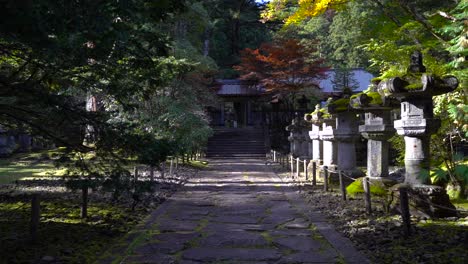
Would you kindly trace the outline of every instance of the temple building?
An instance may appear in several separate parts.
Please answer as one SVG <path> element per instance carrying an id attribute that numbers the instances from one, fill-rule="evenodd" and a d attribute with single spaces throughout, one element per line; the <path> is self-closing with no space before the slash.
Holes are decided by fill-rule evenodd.
<path id="1" fill-rule="evenodd" d="M 265 119 L 265 104 L 273 104 L 277 103 L 278 99 L 274 97 L 274 94 L 266 93 L 264 87 L 254 82 L 234 79 L 217 79 L 213 88 L 221 100 L 218 107 L 214 107 L 209 109 L 212 127 L 229 127 L 233 128 L 252 127 L 260 127 Z M 358 92 L 366 90 L 374 76 L 363 69 L 353 69 L 348 72 L 354 84 L 354 91 Z M 323 100 L 336 93 L 340 93 L 339 90 L 334 89 L 335 70 L 330 70 L 326 72 L 326 78 L 317 81 L 320 88 L 318 95 L 319 100 Z"/>

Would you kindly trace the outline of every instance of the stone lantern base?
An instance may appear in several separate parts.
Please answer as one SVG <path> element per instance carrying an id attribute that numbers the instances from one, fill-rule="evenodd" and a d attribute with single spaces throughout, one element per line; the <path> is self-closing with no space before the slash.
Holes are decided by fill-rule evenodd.
<path id="1" fill-rule="evenodd" d="M 421 185 L 412 185 L 408 188 L 409 204 L 411 215 L 426 218 L 438 218 L 459 216 L 455 206 L 450 201 L 449 197 L 446 192 L 445 189 L 439 186 L 419 184 Z M 399 184 L 392 187 L 392 193 L 393 199 L 392 208 L 398 211 L 400 211 L 399 191 L 398 190 Z"/>

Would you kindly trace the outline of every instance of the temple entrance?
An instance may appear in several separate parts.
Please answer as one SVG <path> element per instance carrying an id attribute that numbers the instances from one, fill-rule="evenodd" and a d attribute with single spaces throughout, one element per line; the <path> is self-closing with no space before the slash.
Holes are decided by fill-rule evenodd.
<path id="1" fill-rule="evenodd" d="M 260 127 L 262 123 L 262 108 L 259 102 L 259 98 L 262 92 L 260 88 L 249 82 L 238 80 L 218 80 L 217 93 L 221 100 L 218 107 L 213 107 L 209 109 L 211 121 L 211 125 L 214 127 L 240 128 L 249 127 Z"/>
<path id="2" fill-rule="evenodd" d="M 247 126 L 247 124 L 246 119 L 247 121 L 246 115 L 247 111 L 246 110 L 246 105 L 248 105 L 244 102 L 238 102 L 234 103 L 234 110 L 236 114 L 236 119 L 238 126 L 239 127 L 243 127 Z"/>
<path id="3" fill-rule="evenodd" d="M 240 127 L 245 127 L 249 125 L 248 120 L 248 102 L 240 101 L 226 101 L 228 102 L 224 102 L 225 122 L 224 122 L 226 127 L 231 127 L 235 128 Z"/>

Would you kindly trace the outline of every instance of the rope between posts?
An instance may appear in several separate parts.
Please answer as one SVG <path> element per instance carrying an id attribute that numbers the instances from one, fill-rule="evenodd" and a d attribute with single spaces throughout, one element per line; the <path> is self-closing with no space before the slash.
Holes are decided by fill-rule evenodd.
<path id="1" fill-rule="evenodd" d="M 422 199 L 416 196 L 409 193 L 413 199 L 417 200 L 432 206 L 448 210 L 456 212 L 468 213 L 468 211 L 459 209 L 461 210 L 454 209 L 444 206 L 435 204 L 428 201 Z"/>

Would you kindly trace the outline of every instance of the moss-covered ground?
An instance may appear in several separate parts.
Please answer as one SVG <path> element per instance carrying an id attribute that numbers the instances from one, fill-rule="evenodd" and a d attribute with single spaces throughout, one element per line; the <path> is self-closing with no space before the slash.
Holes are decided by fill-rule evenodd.
<path id="1" fill-rule="evenodd" d="M 37 177 L 62 176 L 66 172 L 62 169 L 55 166 L 53 162 L 54 157 L 58 154 L 58 150 L 53 150 L 51 151 L 44 151 L 32 153 L 20 153 L 8 158 L 0 159 L 0 184 L 11 183 L 17 180 L 29 177 Z"/>
<path id="2" fill-rule="evenodd" d="M 338 186 L 334 185 L 330 186 L 331 191 L 324 193 L 322 185 L 312 186 L 308 184 L 301 186 L 303 197 L 307 200 L 311 210 L 319 211 L 328 216 L 328 220 L 333 223 L 336 229 L 353 242 L 356 248 L 362 251 L 374 263 L 405 263 L 409 264 L 424 263 L 437 263 L 464 264 L 468 258 L 468 200 L 460 199 L 451 201 L 460 211 L 460 217 L 445 218 L 430 220 L 412 217 L 411 228 L 412 232 L 410 236 L 405 236 L 401 217 L 398 212 L 394 211 L 387 212 L 384 207 L 385 204 L 379 190 L 372 190 L 372 207 L 373 211 L 371 215 L 366 214 L 362 186 L 358 181 L 348 189 L 354 192 L 353 196 L 348 196 L 348 201 L 343 201 Z M 278 173 L 283 177 L 288 178 L 288 172 L 283 168 L 277 166 Z"/>
<path id="3" fill-rule="evenodd" d="M 133 227 L 146 212 L 142 211 L 131 212 L 128 208 L 106 204 L 98 204 L 94 203 L 88 208 L 90 217 L 87 221 L 80 219 L 80 210 L 76 202 L 60 200 L 42 201 L 41 206 L 41 216 L 38 234 L 38 238 L 36 242 L 31 241 L 29 233 L 30 205 L 28 200 L 11 199 L 0 201 L 0 227 L 2 231 L 0 252 L 1 258 L 0 263 L 37 263 L 46 256 L 50 256 L 62 263 L 90 263 L 113 242 Z"/>
<path id="4" fill-rule="evenodd" d="M 138 205 L 135 210 L 131 210 L 131 197 L 124 197 L 117 201 L 111 201 L 108 194 L 97 192 L 91 192 L 89 197 L 88 216 L 86 220 L 80 218 L 80 193 L 74 193 L 64 188 L 62 177 L 65 170 L 55 167 L 54 162 L 56 150 L 25 154 L 18 154 L 6 159 L 0 159 L 0 264 L 7 263 L 41 263 L 47 260 L 56 263 L 92 263 L 104 253 L 112 244 L 121 240 L 125 235 L 148 215 L 173 189 L 172 185 L 157 193 L 148 196 L 145 204 Z M 41 214 L 37 241 L 32 241 L 30 236 L 31 200 L 31 191 L 40 193 L 40 208 Z M 190 161 L 189 164 L 179 164 L 179 169 L 192 171 L 208 167 L 206 163 L 199 161 Z"/>

